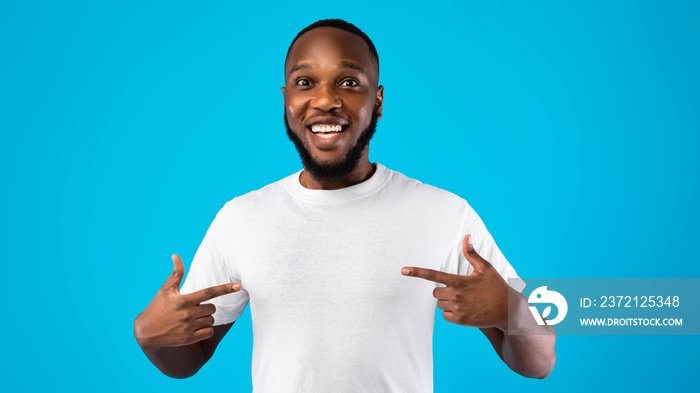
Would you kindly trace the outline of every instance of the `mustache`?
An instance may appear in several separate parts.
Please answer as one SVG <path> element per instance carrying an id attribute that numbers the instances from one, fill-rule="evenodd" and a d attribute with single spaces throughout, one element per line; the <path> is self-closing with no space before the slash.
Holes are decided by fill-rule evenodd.
<path id="1" fill-rule="evenodd" d="M 319 113 L 311 116 L 302 123 L 307 126 L 312 123 L 318 121 L 332 121 L 345 124 L 349 124 L 351 122 L 347 118 L 337 115 L 332 115 L 325 113 Z M 286 117 L 286 112 L 285 115 Z"/>

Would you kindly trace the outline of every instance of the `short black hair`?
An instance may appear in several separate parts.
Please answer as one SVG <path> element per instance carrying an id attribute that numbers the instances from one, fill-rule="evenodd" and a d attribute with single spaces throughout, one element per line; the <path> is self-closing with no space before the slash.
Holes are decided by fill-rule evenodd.
<path id="1" fill-rule="evenodd" d="M 361 37 L 368 45 L 370 53 L 370 58 L 376 63 L 377 81 L 379 80 L 379 59 L 377 51 L 372 41 L 364 32 L 354 25 L 342 19 L 324 19 L 315 22 L 301 30 L 292 41 L 288 49 L 285 59 L 285 70 L 292 47 L 301 36 L 311 30 L 321 27 L 332 27 L 341 29 Z"/>

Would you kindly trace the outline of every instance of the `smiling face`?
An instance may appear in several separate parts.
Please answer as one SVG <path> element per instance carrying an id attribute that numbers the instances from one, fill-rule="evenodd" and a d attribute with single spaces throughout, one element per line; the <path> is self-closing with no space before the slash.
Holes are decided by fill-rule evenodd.
<path id="1" fill-rule="evenodd" d="M 367 43 L 360 37 L 344 30 L 332 27 L 319 27 L 304 33 L 294 44 L 289 54 L 285 69 L 285 85 L 282 89 L 284 95 L 285 119 L 289 135 L 299 151 L 304 165 L 301 181 L 305 186 L 312 188 L 340 188 L 362 181 L 369 177 L 373 170 L 368 158 L 368 144 L 377 121 L 381 117 L 383 97 L 383 86 L 376 87 L 378 74 L 376 63 L 372 61 Z"/>

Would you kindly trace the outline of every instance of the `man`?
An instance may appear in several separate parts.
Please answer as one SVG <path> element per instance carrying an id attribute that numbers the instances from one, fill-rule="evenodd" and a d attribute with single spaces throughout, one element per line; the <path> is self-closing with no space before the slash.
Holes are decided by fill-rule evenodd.
<path id="1" fill-rule="evenodd" d="M 185 270 L 181 259 L 173 254 L 174 272 L 134 324 L 135 337 L 148 357 L 163 373 L 176 378 L 193 375 L 211 357 L 217 345 L 250 302 L 254 339 L 252 371 L 255 392 L 432 392 L 432 336 L 436 306 L 443 310 L 442 316 L 451 323 L 480 328 L 501 358 L 515 371 L 526 376 L 543 378 L 551 371 L 555 359 L 553 335 L 508 336 L 508 298 L 511 298 L 511 323 L 531 318 L 525 298 L 504 280 L 518 278 L 477 215 L 464 200 L 452 194 L 420 183 L 368 160 L 369 142 L 382 115 L 383 86 L 378 85 L 379 59 L 371 40 L 355 26 L 340 20 L 322 20 L 301 31 L 290 45 L 285 64 L 284 104 L 287 133 L 299 152 L 305 169 L 289 177 L 228 202 L 217 214 L 196 254 L 181 293 L 178 289 Z"/>

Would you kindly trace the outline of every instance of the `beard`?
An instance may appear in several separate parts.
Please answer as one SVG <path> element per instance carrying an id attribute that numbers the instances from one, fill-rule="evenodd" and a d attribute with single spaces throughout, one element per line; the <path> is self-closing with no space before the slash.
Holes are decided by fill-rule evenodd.
<path id="1" fill-rule="evenodd" d="M 336 162 L 326 161 L 318 161 L 311 155 L 310 150 L 297 134 L 292 131 L 290 127 L 285 112 L 284 117 L 284 121 L 288 138 L 292 141 L 298 152 L 305 170 L 318 182 L 338 183 L 350 175 L 357 166 L 362 156 L 363 152 L 376 132 L 376 127 L 378 119 L 378 112 L 374 110 L 370 123 L 361 133 L 359 138 L 342 159 Z"/>

